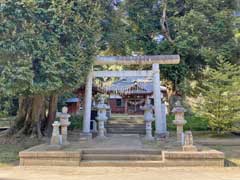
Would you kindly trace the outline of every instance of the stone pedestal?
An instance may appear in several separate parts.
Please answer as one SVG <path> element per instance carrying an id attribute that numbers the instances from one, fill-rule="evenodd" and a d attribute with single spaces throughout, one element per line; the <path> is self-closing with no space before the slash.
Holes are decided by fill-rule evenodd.
<path id="1" fill-rule="evenodd" d="M 196 146 L 191 145 L 193 146 L 189 145 L 184 146 L 186 145 L 184 145 L 182 149 L 184 150 L 182 151 L 197 151 L 197 150 Z"/>
<path id="2" fill-rule="evenodd" d="M 177 133 L 176 131 L 177 135 L 177 139 L 180 143 L 182 138 L 183 128 L 184 124 L 186 124 L 186 121 L 184 120 L 174 120 L 173 122 L 177 127 Z"/>
<path id="3" fill-rule="evenodd" d="M 105 129 L 104 124 L 107 120 L 108 119 L 106 114 L 106 110 L 109 109 L 109 106 L 105 104 L 104 105 L 104 100 L 102 96 L 100 99 L 100 101 L 96 107 L 98 111 L 98 117 L 97 115 L 96 119 L 98 122 L 98 134 L 97 138 L 102 139 L 106 138 L 105 133 Z"/>
<path id="4" fill-rule="evenodd" d="M 62 109 L 62 113 L 59 113 L 58 116 L 60 119 L 61 130 L 62 140 L 62 145 L 68 145 L 69 143 L 67 139 L 68 131 L 68 129 L 67 129 L 70 124 L 69 119 L 70 115 L 67 113 L 68 111 L 67 107 L 63 107 Z"/>
<path id="5" fill-rule="evenodd" d="M 98 134 L 97 138 L 106 138 L 105 133 L 105 129 L 104 124 L 105 120 L 98 120 Z"/>
<path id="6" fill-rule="evenodd" d="M 69 143 L 67 139 L 67 134 L 68 136 L 67 129 L 68 125 L 65 125 L 61 127 L 62 139 L 62 144 L 65 145 L 69 145 Z"/>
<path id="7" fill-rule="evenodd" d="M 197 151 L 196 145 L 195 147 L 193 144 L 193 139 L 192 132 L 190 131 L 186 131 L 184 137 L 185 137 L 184 142 L 183 151 Z"/>
<path id="8" fill-rule="evenodd" d="M 183 108 L 180 102 L 181 101 L 177 101 L 174 108 L 173 107 L 172 113 L 176 114 L 175 115 L 175 120 L 173 121 L 173 125 L 174 123 L 177 127 L 177 141 L 180 142 L 181 142 L 183 130 L 184 123 L 185 125 L 187 122 L 188 121 L 184 120 L 184 114 L 186 110 Z"/>
<path id="9" fill-rule="evenodd" d="M 50 143 L 50 145 L 55 146 L 60 146 L 60 134 L 59 130 L 60 124 L 58 121 L 54 121 L 53 125 L 52 123 L 53 128 L 52 135 Z"/>
<path id="10" fill-rule="evenodd" d="M 152 106 L 149 98 L 147 98 L 146 101 L 145 105 L 140 107 L 143 111 L 144 109 L 144 117 L 146 132 L 144 139 L 149 140 L 154 140 L 153 136 L 152 135 L 152 122 L 154 121 L 153 114 L 153 109 L 154 107 Z"/>
<path id="11" fill-rule="evenodd" d="M 87 141 L 92 140 L 92 136 L 93 138 L 92 133 L 87 133 L 81 132 L 80 135 L 80 139 L 78 140 L 83 141 Z"/>
<path id="12" fill-rule="evenodd" d="M 145 140 L 149 140 L 150 141 L 154 140 L 154 137 L 152 135 L 152 121 L 145 121 L 146 130 L 146 134 L 144 138 Z"/>

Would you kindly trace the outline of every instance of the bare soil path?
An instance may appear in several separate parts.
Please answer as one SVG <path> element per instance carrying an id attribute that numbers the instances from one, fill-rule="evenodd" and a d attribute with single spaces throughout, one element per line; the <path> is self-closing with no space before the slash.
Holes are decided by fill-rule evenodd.
<path id="1" fill-rule="evenodd" d="M 0 169 L 0 180 L 114 180 L 150 180 L 213 180 L 240 180 L 240 168 L 176 168 L 107 168 L 97 167 L 92 168 L 66 167 L 5 167 Z"/>

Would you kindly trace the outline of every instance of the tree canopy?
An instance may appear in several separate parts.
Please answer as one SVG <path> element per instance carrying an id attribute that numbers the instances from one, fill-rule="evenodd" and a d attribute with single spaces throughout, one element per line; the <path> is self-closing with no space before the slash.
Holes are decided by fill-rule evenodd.
<path id="1" fill-rule="evenodd" d="M 27 1 L 11 0 L 1 4 L 0 29 L 0 39 L 1 71 L 1 87 L 1 92 L 4 93 L 8 92 L 15 95 L 23 95 L 46 94 L 53 92 L 61 92 L 75 88 L 84 82 L 84 78 L 92 64 L 93 58 L 97 53 L 97 44 L 99 40 L 101 14 L 99 2 L 86 0 L 78 1 L 55 0 L 51 1 L 44 0 L 40 1 Z"/>
<path id="2" fill-rule="evenodd" d="M 195 79 L 206 65 L 215 66 L 217 59 L 222 58 L 231 62 L 236 63 L 239 59 L 239 47 L 234 38 L 234 22 L 236 18 L 233 14 L 234 8 L 234 1 L 203 0 L 177 0 L 179 1 L 171 0 L 147 0 L 141 1 L 133 0 L 125 1 L 125 7 L 128 15 L 127 18 L 131 27 L 131 38 L 129 41 L 129 49 L 144 54 L 161 54 L 178 53 L 181 57 L 181 64 L 176 66 L 162 66 L 162 73 L 164 78 L 168 79 L 177 84 L 179 84 L 186 77 Z M 163 28 L 162 24 L 164 12 L 166 15 L 164 25 L 167 27 Z M 169 37 L 166 37 L 166 28 L 168 31 L 167 36 L 170 36 L 171 41 L 169 41 Z"/>
<path id="3" fill-rule="evenodd" d="M 48 109 L 48 120 L 47 124 L 51 124 L 54 119 L 56 112 L 57 95 L 64 92 L 72 90 L 80 86 L 84 82 L 86 75 L 92 66 L 94 58 L 98 53 L 98 45 L 100 41 L 102 29 L 101 28 L 101 23 L 104 16 L 103 9 L 101 1 L 75 0 L 71 1 L 59 0 L 39 0 L 35 1 L 27 0 L 10 0 L 1 2 L 0 11 L 0 55 L 1 59 L 0 66 L 1 75 L 0 80 L 0 90 L 1 96 L 19 97 L 19 108 L 16 123 L 12 129 L 21 133 L 30 134 L 36 134 L 40 137 L 46 123 L 42 123 L 46 120 L 46 109 Z"/>

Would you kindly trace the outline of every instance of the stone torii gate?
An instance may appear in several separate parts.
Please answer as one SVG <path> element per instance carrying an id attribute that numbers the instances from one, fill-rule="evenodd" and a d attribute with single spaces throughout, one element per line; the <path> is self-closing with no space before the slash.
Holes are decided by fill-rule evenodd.
<path id="1" fill-rule="evenodd" d="M 166 122 L 163 121 L 161 115 L 162 115 L 161 108 L 161 102 L 160 79 L 160 75 L 159 64 L 178 64 L 180 61 L 180 55 L 154 55 L 152 56 L 97 56 L 96 58 L 95 65 L 117 65 L 148 64 L 152 64 L 152 70 L 136 71 L 130 71 L 132 70 L 124 71 L 92 71 L 88 74 L 86 83 L 85 92 L 84 116 L 83 119 L 83 129 L 80 135 L 80 139 L 88 139 L 92 137 L 90 130 L 91 113 L 92 97 L 92 88 L 93 78 L 98 77 L 140 77 L 138 76 L 145 77 L 153 77 L 153 90 L 154 100 L 155 122 L 155 137 L 164 137 L 167 131 L 166 126 Z"/>

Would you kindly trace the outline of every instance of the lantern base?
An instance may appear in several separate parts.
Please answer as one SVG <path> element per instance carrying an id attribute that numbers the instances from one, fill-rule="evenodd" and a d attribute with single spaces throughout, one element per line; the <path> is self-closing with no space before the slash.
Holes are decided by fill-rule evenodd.
<path id="1" fill-rule="evenodd" d="M 81 132 L 80 135 L 80 141 L 87 141 L 92 139 L 92 133 L 87 133 Z"/>

